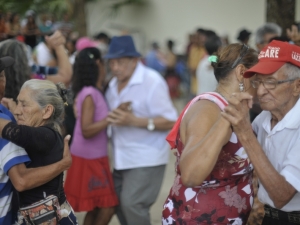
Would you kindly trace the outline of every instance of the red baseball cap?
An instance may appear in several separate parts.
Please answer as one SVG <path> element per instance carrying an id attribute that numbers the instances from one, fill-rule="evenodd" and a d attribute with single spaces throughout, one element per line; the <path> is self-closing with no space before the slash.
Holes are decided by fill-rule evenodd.
<path id="1" fill-rule="evenodd" d="M 257 73 L 265 75 L 269 75 L 275 72 L 279 69 L 286 63 L 290 63 L 298 67 L 300 67 L 300 47 L 296 45 L 291 44 L 287 42 L 285 42 L 273 40 L 272 42 L 271 42 L 265 47 L 260 52 L 258 57 L 259 61 L 257 64 L 246 71 L 243 76 L 246 78 L 248 78 L 256 74 Z"/>

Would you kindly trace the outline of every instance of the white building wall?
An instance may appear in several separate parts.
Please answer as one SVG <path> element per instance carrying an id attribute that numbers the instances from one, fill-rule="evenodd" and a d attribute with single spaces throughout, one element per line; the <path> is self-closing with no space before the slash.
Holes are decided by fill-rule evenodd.
<path id="1" fill-rule="evenodd" d="M 122 30 L 127 30 L 134 37 L 137 48 L 143 54 L 148 50 L 151 42 L 156 41 L 163 47 L 167 39 L 171 39 L 175 40 L 177 53 L 183 53 L 188 41 L 188 34 L 193 32 L 198 28 L 210 29 L 214 30 L 220 35 L 228 34 L 230 42 L 236 42 L 236 38 L 239 30 L 245 28 L 254 34 L 257 28 L 265 23 L 265 17 L 266 7 L 265 0 L 149 0 L 147 5 L 143 6 L 126 6 L 120 10 L 116 17 L 109 16 L 111 2 L 116 2 L 117 0 L 101 0 L 87 4 L 87 20 L 89 25 L 88 32 L 91 36 L 101 31 L 106 31 L 110 36 L 122 34 Z M 300 12 L 300 7 L 299 0 L 297 0 L 297 12 Z M 254 35 L 251 35 L 250 44 L 253 46 Z M 300 18 L 300 13 L 297 13 L 295 17 Z"/>

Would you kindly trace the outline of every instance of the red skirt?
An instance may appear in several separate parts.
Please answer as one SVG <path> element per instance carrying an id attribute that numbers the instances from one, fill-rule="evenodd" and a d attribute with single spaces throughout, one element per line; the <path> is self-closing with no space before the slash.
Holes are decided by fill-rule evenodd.
<path id="1" fill-rule="evenodd" d="M 67 199 L 70 204 L 76 212 L 85 211 L 91 211 L 97 207 L 100 208 L 114 207 L 114 206 L 118 205 L 118 200 L 114 188 L 111 172 L 110 170 L 108 157 L 106 157 L 95 159 L 86 159 L 72 155 L 72 165 L 67 174 L 64 188 Z"/>

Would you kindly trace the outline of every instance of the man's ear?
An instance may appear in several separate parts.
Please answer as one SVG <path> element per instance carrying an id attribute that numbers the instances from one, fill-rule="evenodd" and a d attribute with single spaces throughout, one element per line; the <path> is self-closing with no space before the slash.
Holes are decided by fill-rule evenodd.
<path id="1" fill-rule="evenodd" d="M 51 117 L 54 113 L 54 109 L 53 105 L 48 104 L 43 110 L 43 113 L 42 118 L 45 120 L 52 118 Z"/>
<path id="2" fill-rule="evenodd" d="M 296 79 L 294 82 L 295 86 L 294 84 L 294 90 L 293 95 L 295 96 L 299 96 L 300 98 L 300 79 Z"/>

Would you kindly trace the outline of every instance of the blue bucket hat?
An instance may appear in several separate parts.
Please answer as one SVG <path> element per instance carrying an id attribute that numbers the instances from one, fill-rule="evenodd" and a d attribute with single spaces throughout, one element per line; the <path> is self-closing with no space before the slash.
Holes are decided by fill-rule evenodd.
<path id="1" fill-rule="evenodd" d="M 110 59 L 126 57 L 139 57 L 142 55 L 136 51 L 133 40 L 131 36 L 120 36 L 118 37 L 116 36 L 112 38 L 111 41 L 108 52 L 104 57 L 106 59 Z"/>

